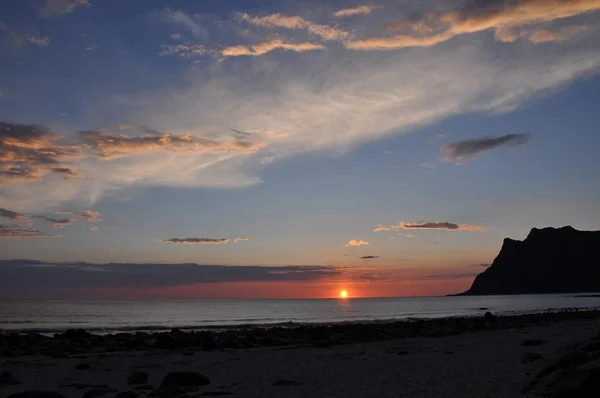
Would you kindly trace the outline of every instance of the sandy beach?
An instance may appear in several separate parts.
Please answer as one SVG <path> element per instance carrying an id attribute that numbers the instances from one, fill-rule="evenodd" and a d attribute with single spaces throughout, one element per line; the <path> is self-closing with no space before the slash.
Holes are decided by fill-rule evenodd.
<path id="1" fill-rule="evenodd" d="M 162 398 L 182 396 L 298 397 L 504 397 L 537 396 L 522 394 L 522 389 L 541 370 L 578 345 L 589 341 L 596 334 L 597 320 L 595 313 L 581 313 L 533 318 L 522 315 L 520 325 L 498 319 L 480 329 L 471 329 L 438 337 L 387 338 L 373 341 L 330 344 L 310 342 L 248 348 L 198 347 L 183 347 L 168 349 L 149 347 L 138 349 L 118 348 L 114 351 L 93 344 L 86 349 L 76 348 L 65 351 L 53 349 L 43 354 L 19 354 L 18 349 L 9 350 L 11 337 L 4 335 L 0 365 L 0 396 L 5 397 L 29 390 L 55 391 L 67 397 L 118 397 L 152 396 Z M 172 372 L 198 372 L 196 376 L 170 376 Z M 54 339 L 47 339 L 45 345 L 55 347 Z M 170 377 L 173 383 L 165 382 Z"/>

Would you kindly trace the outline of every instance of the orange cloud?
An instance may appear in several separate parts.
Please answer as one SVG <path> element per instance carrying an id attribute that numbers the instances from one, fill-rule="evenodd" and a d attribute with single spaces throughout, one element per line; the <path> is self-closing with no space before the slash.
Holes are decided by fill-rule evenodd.
<path id="1" fill-rule="evenodd" d="M 207 152 L 221 153 L 230 152 L 255 152 L 267 145 L 263 142 L 251 142 L 239 140 L 217 141 L 191 135 L 161 134 L 157 133 L 133 137 L 124 135 L 99 131 L 83 131 L 78 133 L 86 146 L 91 149 L 100 157 L 109 159 L 138 154 L 157 152 L 161 151 L 192 155 Z"/>
<path id="2" fill-rule="evenodd" d="M 238 16 L 245 21 L 258 26 L 269 27 L 277 27 L 291 29 L 305 29 L 310 33 L 320 37 L 324 40 L 329 41 L 337 41 L 342 40 L 348 37 L 349 33 L 343 30 L 327 25 L 315 24 L 299 16 L 285 16 L 278 13 L 260 17 L 253 17 L 246 13 L 239 13 Z"/>
<path id="3" fill-rule="evenodd" d="M 70 218 L 60 219 L 56 219 L 48 217 L 42 216 L 33 216 L 33 219 L 34 218 L 49 222 L 51 223 L 53 228 L 63 228 L 71 225 L 74 221 L 75 220 Z"/>
<path id="4" fill-rule="evenodd" d="M 230 239 L 219 238 L 221 239 L 205 238 L 170 238 L 172 239 L 160 240 L 158 241 L 161 242 L 179 244 L 228 244 Z"/>
<path id="5" fill-rule="evenodd" d="M 298 43 L 296 44 L 283 42 L 282 40 L 276 39 L 270 41 L 248 46 L 242 45 L 232 46 L 224 48 L 221 52 L 222 56 L 259 56 L 275 50 L 280 49 L 297 52 L 302 52 L 316 50 L 322 50 L 326 48 L 323 45 L 306 42 Z"/>
<path id="6" fill-rule="evenodd" d="M 374 229 L 374 232 L 387 231 L 394 231 L 402 229 L 412 229 L 435 230 L 458 231 L 458 230 L 471 231 L 485 231 L 484 227 L 466 224 L 457 224 L 446 222 L 441 221 L 433 222 L 429 222 L 409 223 L 401 221 L 396 225 L 383 226 L 379 225 L 378 227 Z"/>
<path id="7" fill-rule="evenodd" d="M 15 239 L 29 239 L 33 238 L 56 237 L 62 237 L 62 234 L 55 234 L 47 233 L 31 228 L 13 224 L 0 224 L 0 238 Z"/>
<path id="8" fill-rule="evenodd" d="M 581 25 L 575 26 L 566 27 L 559 29 L 555 30 L 545 29 L 538 29 L 526 35 L 526 38 L 533 43 L 536 44 L 551 42 L 561 42 L 566 41 L 581 33 L 589 30 L 590 28 L 585 25 Z"/>
<path id="9" fill-rule="evenodd" d="M 234 240 L 234 243 L 236 243 L 244 241 L 249 241 L 249 238 L 245 237 L 239 237 Z"/>
<path id="10" fill-rule="evenodd" d="M 370 243 L 362 240 L 351 240 L 343 247 L 357 247 L 367 245 Z"/>
<path id="11" fill-rule="evenodd" d="M 98 229 L 98 227 L 94 227 L 96 226 L 89 228 L 90 231 L 97 231 Z"/>
<path id="12" fill-rule="evenodd" d="M 383 8 L 379 5 L 362 5 L 355 7 L 351 8 L 341 9 L 335 12 L 333 16 L 340 17 L 344 17 L 362 14 L 369 14 L 375 9 Z"/>
<path id="13" fill-rule="evenodd" d="M 39 17 L 48 18 L 60 16 L 60 15 L 72 13 L 75 8 L 81 6 L 91 6 L 89 0 L 45 0 L 39 9 L 38 7 L 37 14 Z"/>
<path id="14" fill-rule="evenodd" d="M 347 48 L 359 50 L 390 50 L 411 47 L 428 47 L 444 42 L 459 35 L 475 33 L 491 29 L 495 30 L 495 36 L 497 40 L 507 42 L 517 40 L 513 28 L 516 27 L 550 22 L 600 10 L 600 0 L 524 0 L 500 7 L 480 6 L 461 12 L 453 11 L 440 14 L 428 13 L 422 19 L 396 21 L 385 24 L 384 29 L 391 31 L 403 31 L 407 33 L 391 37 L 382 37 L 353 41 L 345 43 Z"/>
<path id="15" fill-rule="evenodd" d="M 162 50 L 158 53 L 163 56 L 174 55 L 187 58 L 194 56 L 204 55 L 209 52 L 205 46 L 201 45 L 193 44 L 189 42 L 184 42 L 181 44 L 164 44 L 160 46 Z"/>

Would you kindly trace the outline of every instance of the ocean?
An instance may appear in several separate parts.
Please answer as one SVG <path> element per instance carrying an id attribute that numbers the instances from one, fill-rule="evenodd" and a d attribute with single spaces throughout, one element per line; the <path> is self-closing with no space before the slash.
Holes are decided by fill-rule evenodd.
<path id="1" fill-rule="evenodd" d="M 101 333 L 138 330 L 159 330 L 175 328 L 215 328 L 249 324 L 258 325 L 281 324 L 289 322 L 300 323 L 327 323 L 418 319 L 427 319 L 445 317 L 482 315 L 486 310 L 498 315 L 531 313 L 572 308 L 600 308 L 600 297 L 571 294 L 553 295 L 542 295 L 480 296 L 352 299 L 186 299 L 104 300 L 0 300 L 0 331 L 24 331 L 48 333 L 75 328 L 87 329 Z"/>

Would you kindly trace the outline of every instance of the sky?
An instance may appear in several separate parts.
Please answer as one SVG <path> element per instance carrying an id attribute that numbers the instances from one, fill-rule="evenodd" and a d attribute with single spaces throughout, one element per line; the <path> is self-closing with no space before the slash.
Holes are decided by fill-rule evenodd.
<path id="1" fill-rule="evenodd" d="M 600 230 L 600 163 L 598 159 L 600 114 L 600 0 L 512 0 L 254 1 L 203 2 L 188 0 L 27 0 L 0 3 L 0 276 L 3 297 L 336 297 L 343 288 L 353 297 L 441 295 L 466 291 L 477 274 L 492 262 L 506 237 L 524 240 L 531 228 L 571 226 L 584 230 Z"/>

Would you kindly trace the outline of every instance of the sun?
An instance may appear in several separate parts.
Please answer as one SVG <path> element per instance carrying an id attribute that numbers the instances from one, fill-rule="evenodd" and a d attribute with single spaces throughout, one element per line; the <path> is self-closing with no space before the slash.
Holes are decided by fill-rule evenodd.
<path id="1" fill-rule="evenodd" d="M 348 292 L 346 290 L 342 290 L 341 292 L 340 290 L 340 297 L 343 298 L 347 298 L 348 296 Z"/>

